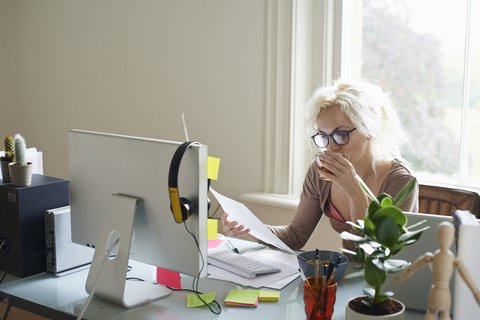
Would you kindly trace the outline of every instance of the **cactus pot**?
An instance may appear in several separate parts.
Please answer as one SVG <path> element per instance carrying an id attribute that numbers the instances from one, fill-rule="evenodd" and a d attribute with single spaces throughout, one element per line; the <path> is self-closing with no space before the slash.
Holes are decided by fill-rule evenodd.
<path id="1" fill-rule="evenodd" d="M 30 186 L 31 184 L 33 168 L 33 164 L 30 162 L 28 162 L 27 165 L 18 165 L 14 163 L 10 163 L 9 165 L 11 182 L 13 186 L 18 187 L 23 187 Z"/>
<path id="2" fill-rule="evenodd" d="M 11 162 L 12 161 L 8 161 L 2 160 L 1 163 L 1 168 L 3 181 L 4 183 L 8 183 L 11 182 L 10 176 L 9 165 Z"/>

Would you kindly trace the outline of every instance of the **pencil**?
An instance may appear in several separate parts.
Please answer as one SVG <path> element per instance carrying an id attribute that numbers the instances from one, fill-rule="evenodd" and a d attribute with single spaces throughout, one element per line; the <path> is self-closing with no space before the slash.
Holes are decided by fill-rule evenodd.
<path id="1" fill-rule="evenodd" d="M 315 267 L 315 287 L 318 287 L 319 268 L 319 249 L 316 249 Z"/>

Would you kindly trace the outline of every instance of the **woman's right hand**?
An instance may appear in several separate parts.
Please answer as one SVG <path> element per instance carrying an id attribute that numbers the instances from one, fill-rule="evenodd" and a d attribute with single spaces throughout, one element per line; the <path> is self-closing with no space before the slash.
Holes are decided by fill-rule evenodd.
<path id="1" fill-rule="evenodd" d="M 230 221 L 228 218 L 228 213 L 225 212 L 221 217 L 221 221 L 223 226 L 223 230 L 228 236 L 237 238 L 240 237 L 246 237 L 256 241 L 258 239 L 257 238 L 253 236 L 248 232 L 250 232 L 250 228 L 245 228 L 244 224 L 239 226 L 237 221 Z"/>

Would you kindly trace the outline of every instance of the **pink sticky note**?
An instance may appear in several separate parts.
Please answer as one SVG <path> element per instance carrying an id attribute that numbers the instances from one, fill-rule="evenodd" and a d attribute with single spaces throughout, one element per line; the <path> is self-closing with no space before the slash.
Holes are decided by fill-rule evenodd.
<path id="1" fill-rule="evenodd" d="M 223 242 L 223 239 L 219 239 L 215 240 L 207 240 L 207 247 L 210 248 L 208 249 L 215 248 Z"/>
<path id="2" fill-rule="evenodd" d="M 161 268 L 157 268 L 157 283 L 163 285 L 168 286 L 174 288 L 181 289 L 180 273 Z"/>

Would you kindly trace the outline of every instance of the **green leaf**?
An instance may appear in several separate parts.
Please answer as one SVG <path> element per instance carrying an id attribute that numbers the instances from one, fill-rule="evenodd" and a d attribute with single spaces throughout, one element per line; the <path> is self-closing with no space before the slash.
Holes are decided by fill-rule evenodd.
<path id="1" fill-rule="evenodd" d="M 384 197 L 381 201 L 381 206 L 382 208 L 391 207 L 393 204 L 393 200 L 389 197 Z"/>
<path id="2" fill-rule="evenodd" d="M 373 305 L 367 300 L 362 300 L 362 304 L 363 303 L 368 306 L 368 307 L 373 308 Z"/>
<path id="3" fill-rule="evenodd" d="M 382 294 L 378 296 L 374 299 L 374 304 L 379 304 L 383 302 L 385 300 L 391 296 L 388 295 Z"/>
<path id="4" fill-rule="evenodd" d="M 363 271 L 353 272 L 348 274 L 343 277 L 342 279 L 350 279 L 354 278 L 363 277 L 364 275 L 364 271 L 362 270 Z"/>
<path id="5" fill-rule="evenodd" d="M 373 299 L 375 295 L 375 290 L 372 288 L 363 288 L 363 293 L 367 296 Z"/>
<path id="6" fill-rule="evenodd" d="M 365 281 L 371 286 L 375 288 L 376 287 L 381 287 L 381 286 L 385 281 L 387 276 L 387 272 L 378 268 L 374 263 L 373 265 L 372 259 L 368 258 L 367 257 L 365 264 Z"/>
<path id="7" fill-rule="evenodd" d="M 344 231 L 340 234 L 340 238 L 344 240 L 355 242 L 362 243 L 366 241 L 366 238 L 364 237 L 358 236 L 350 233 L 346 231 Z"/>
<path id="8" fill-rule="evenodd" d="M 414 177 L 399 191 L 393 202 L 393 206 L 399 207 L 409 196 L 414 189 L 416 185 L 417 182 L 415 177 Z"/>
<path id="9" fill-rule="evenodd" d="M 375 230 L 375 235 L 378 242 L 384 246 L 389 248 L 395 246 L 398 241 L 400 234 L 399 228 L 393 219 L 388 216 L 385 216 L 378 220 L 377 226 Z"/>
<path id="10" fill-rule="evenodd" d="M 431 227 L 427 226 L 423 228 L 418 230 L 412 231 L 408 231 L 400 236 L 399 239 L 399 241 L 405 241 L 411 239 L 413 239 L 417 241 L 420 237 L 423 231 L 424 231 L 430 228 Z"/>
<path id="11" fill-rule="evenodd" d="M 400 271 L 404 269 L 410 265 L 410 263 L 406 261 L 402 260 L 395 259 L 391 259 L 384 261 L 379 260 L 381 259 L 373 259 L 372 262 L 376 267 L 388 273 L 395 273 Z"/>
<path id="12" fill-rule="evenodd" d="M 405 214 L 398 208 L 394 207 L 385 207 L 387 208 L 382 208 L 375 213 L 371 218 L 372 222 L 377 226 L 378 224 L 378 220 L 382 218 L 383 217 L 389 217 L 394 220 L 394 222 L 403 228 L 406 224 L 407 222 L 407 218 Z"/>
<path id="13" fill-rule="evenodd" d="M 373 193 L 364 182 L 358 175 L 355 175 L 355 177 L 359 182 L 362 188 L 371 199 L 371 200 L 380 204 L 380 203 L 377 199 Z"/>
<path id="14" fill-rule="evenodd" d="M 366 254 L 363 248 L 359 246 L 354 249 L 354 250 L 356 254 L 354 255 L 352 255 L 352 261 L 359 263 L 363 263 L 365 261 L 366 255 Z"/>

